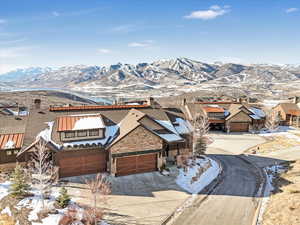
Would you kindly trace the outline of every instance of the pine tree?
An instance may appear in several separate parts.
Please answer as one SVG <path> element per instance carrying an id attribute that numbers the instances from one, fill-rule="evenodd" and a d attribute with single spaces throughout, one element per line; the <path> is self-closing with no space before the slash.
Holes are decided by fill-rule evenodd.
<path id="1" fill-rule="evenodd" d="M 12 173 L 11 180 L 12 182 L 10 190 L 10 194 L 15 197 L 21 197 L 27 194 L 28 191 L 30 187 L 29 186 L 27 183 L 27 181 L 25 173 L 22 167 L 17 163 L 14 172 Z"/>
<path id="2" fill-rule="evenodd" d="M 68 196 L 67 189 L 64 187 L 63 186 L 60 190 L 59 194 L 60 192 L 60 194 L 56 201 L 57 201 L 57 202 L 60 207 L 64 208 L 69 204 L 70 200 L 71 200 L 69 194 Z"/>

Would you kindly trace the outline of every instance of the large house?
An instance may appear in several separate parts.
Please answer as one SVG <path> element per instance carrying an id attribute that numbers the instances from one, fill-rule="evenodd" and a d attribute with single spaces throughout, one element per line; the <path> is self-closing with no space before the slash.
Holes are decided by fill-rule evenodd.
<path id="1" fill-rule="evenodd" d="M 276 105 L 273 109 L 273 113 L 274 113 L 278 116 L 279 116 L 280 121 L 280 125 L 300 127 L 300 107 L 299 98 L 295 97 L 294 100 L 294 102 L 286 103 L 280 103 Z"/>
<path id="2" fill-rule="evenodd" d="M 248 105 L 248 104 L 237 102 L 197 102 L 195 103 L 186 103 L 183 107 L 183 109 L 188 118 L 191 120 L 199 113 L 204 113 L 207 115 L 210 125 L 210 130 L 220 130 L 230 132 L 247 132 L 250 130 L 255 130 L 263 127 L 265 120 L 265 113 L 260 108 Z"/>
<path id="3" fill-rule="evenodd" d="M 65 177 L 104 172 L 118 176 L 159 170 L 167 160 L 175 162 L 177 155 L 188 154 L 192 151 L 192 127 L 181 110 L 174 108 L 162 108 L 150 101 L 149 104 L 137 105 L 122 105 L 102 106 L 98 105 L 84 106 L 53 106 L 43 109 L 38 101 L 28 115 L 23 118 L 14 116 L 0 116 L 0 124 L 8 118 L 15 123 L 5 122 L 5 127 L 13 127 L 11 128 L 0 129 L 0 150 L 13 152 L 13 156 L 9 158 L 9 153 L 0 163 L 8 163 L 17 160 L 29 162 L 33 151 L 38 147 L 40 143 L 44 143 L 46 147 L 51 153 L 49 160 L 53 160 L 54 164 L 59 167 L 59 177 Z"/>

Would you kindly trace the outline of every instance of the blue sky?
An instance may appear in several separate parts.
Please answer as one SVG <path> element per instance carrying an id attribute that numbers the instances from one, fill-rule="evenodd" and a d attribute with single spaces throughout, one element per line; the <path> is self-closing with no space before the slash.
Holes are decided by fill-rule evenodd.
<path id="1" fill-rule="evenodd" d="M 48 1 L 34 0 L 1 0 L 0 15 L 0 73 L 21 67 L 38 66 L 58 66 L 79 64 L 96 65 L 105 65 L 121 62 L 126 63 L 149 62 L 160 59 L 165 59 L 179 57 L 186 57 L 207 62 L 220 61 L 246 63 L 300 63 L 300 2 L 295 0 L 253 0 L 249 1 L 235 0 L 159 0 L 54 0 Z"/>

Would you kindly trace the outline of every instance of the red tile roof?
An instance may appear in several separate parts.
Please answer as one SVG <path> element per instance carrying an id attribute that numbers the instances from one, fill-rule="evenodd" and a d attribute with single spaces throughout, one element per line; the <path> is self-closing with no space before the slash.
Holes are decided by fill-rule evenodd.
<path id="1" fill-rule="evenodd" d="M 213 107 L 205 106 L 204 105 L 203 110 L 208 113 L 213 112 L 220 113 L 224 113 L 225 111 L 223 108 L 219 107 Z"/>
<path id="2" fill-rule="evenodd" d="M 96 117 L 100 117 L 101 119 L 101 115 L 97 114 L 99 115 L 95 115 L 75 116 L 66 116 L 58 117 L 57 120 L 57 131 L 69 131 L 73 130 L 74 127 L 76 122 L 81 119 L 85 118 Z"/>
<path id="3" fill-rule="evenodd" d="M 89 110 L 106 109 L 124 109 L 141 108 L 147 108 L 150 106 L 145 104 L 143 105 L 93 105 L 75 106 L 64 106 L 60 107 L 50 106 L 49 110 L 52 111 L 74 111 Z"/>
<path id="4" fill-rule="evenodd" d="M 12 141 L 14 143 L 12 149 L 19 148 L 21 148 L 23 144 L 24 137 L 24 133 L 17 133 L 13 134 L 0 134 L 0 149 L 7 149 L 6 146 L 9 141 Z"/>

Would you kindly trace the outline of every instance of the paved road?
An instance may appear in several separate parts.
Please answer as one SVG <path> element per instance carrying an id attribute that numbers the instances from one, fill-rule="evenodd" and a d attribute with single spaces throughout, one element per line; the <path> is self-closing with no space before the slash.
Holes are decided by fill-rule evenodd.
<path id="1" fill-rule="evenodd" d="M 238 157 L 233 155 L 210 155 L 216 158 L 222 162 L 224 169 L 224 176 L 222 181 L 212 193 L 208 197 L 205 201 L 200 204 L 196 202 L 194 206 L 185 210 L 174 223 L 176 225 L 251 225 L 257 204 L 257 200 L 252 196 L 255 196 L 258 190 L 258 187 L 260 182 L 258 172 L 255 168 Z"/>

